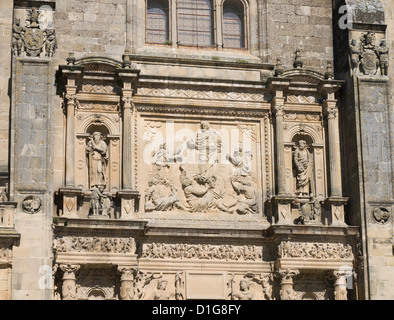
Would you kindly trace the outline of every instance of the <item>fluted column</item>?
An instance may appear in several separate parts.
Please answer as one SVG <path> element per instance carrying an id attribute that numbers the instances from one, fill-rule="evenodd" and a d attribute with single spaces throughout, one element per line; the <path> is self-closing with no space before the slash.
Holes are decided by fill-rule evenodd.
<path id="1" fill-rule="evenodd" d="M 64 300 L 76 300 L 77 298 L 76 278 L 76 274 L 80 269 L 80 265 L 61 264 L 60 267 L 64 274 L 63 275 L 62 296 L 63 301 Z"/>
<path id="2" fill-rule="evenodd" d="M 285 110 L 284 104 L 278 104 L 283 102 L 281 98 L 279 103 L 278 98 L 275 98 L 276 102 L 274 107 L 276 128 L 276 153 L 277 159 L 276 163 L 278 180 L 277 178 L 278 186 L 278 195 L 286 195 L 286 183 L 285 168 L 284 139 L 283 132 L 284 134 L 283 128 L 283 124 L 284 108 Z"/>
<path id="3" fill-rule="evenodd" d="M 66 187 L 75 187 L 75 107 L 77 103 L 76 92 L 76 86 L 66 86 L 66 93 L 65 97 L 66 103 L 66 116 L 67 118 L 66 123 Z"/>
<path id="4" fill-rule="evenodd" d="M 330 189 L 331 189 L 330 196 L 333 197 L 342 197 L 341 167 L 340 153 L 339 135 L 338 112 L 336 100 L 326 100 L 325 105 L 326 112 L 327 116 L 328 128 L 329 159 Z"/>
<path id="5" fill-rule="evenodd" d="M 134 105 L 132 101 L 131 93 L 124 90 L 124 94 L 122 98 L 123 106 L 123 154 L 122 161 L 123 165 L 122 178 L 122 190 L 132 190 L 132 160 L 133 144 L 132 137 L 134 136 L 132 122 L 133 113 Z"/>

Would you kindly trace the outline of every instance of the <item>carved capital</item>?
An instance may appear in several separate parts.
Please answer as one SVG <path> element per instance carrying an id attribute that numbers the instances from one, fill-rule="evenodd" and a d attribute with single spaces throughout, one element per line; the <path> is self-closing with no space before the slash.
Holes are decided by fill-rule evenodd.
<path id="1" fill-rule="evenodd" d="M 327 118 L 330 119 L 335 119 L 337 117 L 338 109 L 336 105 L 334 104 L 328 103 L 326 109 Z"/>
<path id="2" fill-rule="evenodd" d="M 126 266 L 118 266 L 117 270 L 121 273 L 121 277 L 120 281 L 134 281 L 134 275 L 136 271 L 136 269 L 132 267 Z"/>
<path id="3" fill-rule="evenodd" d="M 64 273 L 63 276 L 63 280 L 73 280 L 77 279 L 75 277 L 78 272 L 80 269 L 80 265 L 61 264 L 59 267 L 62 272 Z"/>
<path id="4" fill-rule="evenodd" d="M 293 282 L 293 277 L 294 277 L 300 274 L 299 270 L 295 269 L 294 270 L 288 269 L 280 269 L 278 272 L 278 273 L 281 278 L 281 284 L 292 284 Z"/>
<path id="5" fill-rule="evenodd" d="M 277 116 L 283 116 L 285 112 L 285 105 L 277 105 L 274 107 L 274 111 L 276 115 Z"/>
<path id="6" fill-rule="evenodd" d="M 136 110 L 135 106 L 133 102 L 133 98 L 131 97 L 122 97 L 123 107 L 123 109 L 131 109 L 132 113 L 133 112 Z"/>

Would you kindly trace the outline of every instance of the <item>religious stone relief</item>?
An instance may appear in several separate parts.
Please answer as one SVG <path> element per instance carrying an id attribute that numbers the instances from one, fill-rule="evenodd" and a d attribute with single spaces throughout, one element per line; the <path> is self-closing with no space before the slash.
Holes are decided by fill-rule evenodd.
<path id="1" fill-rule="evenodd" d="M 49 22 L 46 26 L 46 29 L 40 21 L 42 12 L 35 8 L 33 8 L 27 11 L 28 15 L 28 18 L 25 23 L 21 23 L 21 18 L 16 18 L 13 27 L 12 49 L 15 56 L 21 56 L 25 54 L 32 57 L 40 57 L 44 51 L 45 53 L 45 57 L 53 57 L 54 54 L 57 48 L 57 41 L 55 31 L 53 27 L 53 22 Z"/>
<path id="2" fill-rule="evenodd" d="M 258 174 L 257 157 L 258 143 L 258 127 L 252 124 L 226 125 L 218 125 L 207 121 L 187 124 L 149 120 L 145 122 L 143 160 L 147 175 L 144 199 L 144 205 L 145 213 L 164 212 L 214 213 L 243 216 L 259 214 L 260 209 L 257 184 Z"/>
<path id="3" fill-rule="evenodd" d="M 353 252 L 352 248 L 349 244 L 345 245 L 341 243 L 307 243 L 293 242 L 287 241 L 282 243 L 279 248 L 279 255 L 283 258 L 292 258 L 315 259 L 353 259 Z"/>
<path id="4" fill-rule="evenodd" d="M 226 245 L 220 245 L 200 244 L 196 245 L 188 244 L 171 244 L 154 243 L 150 244 L 143 244 L 142 258 L 159 259 L 189 259 L 212 260 L 239 261 L 262 261 L 262 247 L 253 245 L 238 246 Z"/>
<path id="5" fill-rule="evenodd" d="M 7 202 L 9 199 L 9 184 L 7 183 L 5 183 L 5 186 L 1 187 L 0 188 L 0 202 Z"/>
<path id="6" fill-rule="evenodd" d="M 299 205 L 299 211 L 301 215 L 297 220 L 298 225 L 299 224 L 321 224 L 322 201 L 317 200 L 316 197 L 312 196 L 309 200 L 297 201 L 296 199 L 295 203 Z"/>
<path id="7" fill-rule="evenodd" d="M 266 274 L 262 274 L 256 275 L 252 273 L 247 273 L 243 278 L 238 281 L 236 281 L 233 273 L 230 277 L 228 284 L 230 291 L 228 299 L 232 300 L 273 300 L 273 283 L 274 279 L 272 273 Z"/>
<path id="8" fill-rule="evenodd" d="M 183 300 L 183 281 L 179 272 L 174 275 L 170 274 L 165 275 L 156 273 L 149 273 L 137 271 L 134 278 L 134 284 L 133 289 L 134 293 L 133 300 Z"/>
<path id="9" fill-rule="evenodd" d="M 372 32 L 367 32 L 361 36 L 360 40 L 352 39 L 350 45 L 350 61 L 353 74 L 374 75 L 378 74 L 379 71 L 381 75 L 386 76 L 388 75 L 389 61 L 389 50 L 386 45 L 386 40 L 382 39 L 378 44 L 376 38 L 376 34 Z"/>
<path id="10" fill-rule="evenodd" d="M 96 217 L 100 216 L 103 217 L 108 217 L 109 219 L 111 207 L 111 195 L 109 192 L 105 192 L 105 186 L 101 185 L 98 187 L 93 187 L 91 190 L 90 207 L 92 212 L 91 216 Z"/>
<path id="11" fill-rule="evenodd" d="M 82 237 L 78 237 L 67 236 L 55 239 L 54 246 L 58 252 L 84 252 L 107 253 L 134 254 L 136 250 L 136 246 L 134 238 L 120 238 Z"/>

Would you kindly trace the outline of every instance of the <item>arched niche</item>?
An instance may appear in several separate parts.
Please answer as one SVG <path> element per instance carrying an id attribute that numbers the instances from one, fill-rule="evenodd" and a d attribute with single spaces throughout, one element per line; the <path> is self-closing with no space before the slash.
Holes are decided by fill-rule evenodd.
<path id="1" fill-rule="evenodd" d="M 293 196 L 305 198 L 309 198 L 309 194 L 313 194 L 318 199 L 322 199 L 326 198 L 326 183 L 324 146 L 323 133 L 315 128 L 314 126 L 306 124 L 295 124 L 289 128 L 285 134 L 285 139 L 284 143 L 285 149 L 285 167 L 286 185 L 287 193 Z M 301 141 L 305 141 L 305 146 L 308 153 L 307 157 L 309 162 L 306 169 L 308 170 L 307 177 L 309 180 L 308 187 L 304 188 L 300 186 L 305 178 L 304 172 L 298 170 L 295 163 L 295 152 L 300 149 L 299 142 Z M 299 153 L 306 156 L 306 152 Z M 297 181 L 301 181 L 298 185 Z"/>
<path id="2" fill-rule="evenodd" d="M 117 192 L 120 188 L 120 143 L 119 126 L 112 120 L 110 116 L 104 115 L 90 114 L 78 125 L 77 129 L 76 140 L 77 140 L 75 153 L 76 159 L 75 163 L 76 167 L 75 169 L 76 175 L 75 179 L 77 187 L 88 191 L 92 186 L 92 172 L 89 148 L 89 141 L 93 140 L 95 132 L 99 132 L 106 147 L 106 158 L 104 162 L 103 168 L 105 176 L 106 186 L 106 190 L 112 192 Z"/>

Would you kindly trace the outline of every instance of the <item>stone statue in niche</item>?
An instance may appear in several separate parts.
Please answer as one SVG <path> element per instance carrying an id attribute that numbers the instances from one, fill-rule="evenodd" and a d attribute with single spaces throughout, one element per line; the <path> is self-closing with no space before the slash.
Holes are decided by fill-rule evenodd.
<path id="1" fill-rule="evenodd" d="M 92 215 L 94 216 L 98 216 L 109 217 L 110 213 L 111 206 L 111 202 L 110 195 L 103 190 L 105 190 L 105 186 L 101 185 L 98 187 L 93 187 L 90 202 L 90 207 L 92 211 Z"/>
<path id="2" fill-rule="evenodd" d="M 378 50 L 379 58 L 379 63 L 380 67 L 381 75 L 386 76 L 388 75 L 389 61 L 389 50 L 386 46 L 386 42 L 387 41 L 383 40 L 377 50 Z"/>
<path id="3" fill-rule="evenodd" d="M 187 210 L 181 203 L 178 197 L 177 192 L 173 184 L 165 179 L 160 179 L 159 177 L 153 176 L 148 183 L 148 188 L 145 193 L 145 212 L 160 211 L 166 211 L 171 210 L 175 208 L 182 210 Z"/>
<path id="4" fill-rule="evenodd" d="M 21 56 L 21 55 L 24 50 L 25 37 L 25 33 L 26 29 L 20 25 L 20 19 L 16 19 L 14 24 L 13 27 L 13 33 L 12 46 L 13 52 L 15 56 Z"/>
<path id="5" fill-rule="evenodd" d="M 108 152 L 108 148 L 106 142 L 105 142 L 101 133 L 96 131 L 89 139 L 86 149 L 88 156 L 89 180 L 89 186 L 90 188 L 102 186 L 106 186 L 108 182 L 107 174 Z"/>
<path id="6" fill-rule="evenodd" d="M 312 174 L 312 156 L 307 149 L 307 145 L 305 140 L 299 140 L 293 153 L 293 161 L 296 174 L 296 188 L 295 192 L 297 196 L 309 196 L 312 190 L 312 181 L 313 183 Z"/>

